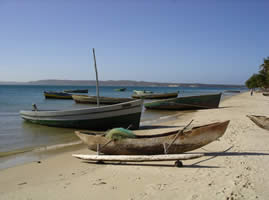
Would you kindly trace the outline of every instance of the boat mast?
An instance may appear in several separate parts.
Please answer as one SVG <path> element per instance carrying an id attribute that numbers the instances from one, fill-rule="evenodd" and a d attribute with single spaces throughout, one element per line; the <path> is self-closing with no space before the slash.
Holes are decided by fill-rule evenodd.
<path id="1" fill-rule="evenodd" d="M 97 103 L 98 108 L 100 104 L 99 103 L 99 88 L 98 75 L 96 61 L 95 53 L 95 49 L 93 47 L 93 52 L 94 62 L 96 77 L 96 88 L 97 102 Z"/>

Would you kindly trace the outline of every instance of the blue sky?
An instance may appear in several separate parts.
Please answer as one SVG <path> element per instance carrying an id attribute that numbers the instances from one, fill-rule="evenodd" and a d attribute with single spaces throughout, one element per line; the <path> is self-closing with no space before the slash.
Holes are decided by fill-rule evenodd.
<path id="1" fill-rule="evenodd" d="M 269 56 L 269 28 L 268 24 L 269 14 L 269 1 L 239 0 L 202 0 L 112 0 L 48 0 L 44 1 L 32 0 L 0 0 L 0 81 L 29 81 L 45 79 L 93 80 L 95 79 L 92 55 L 90 49 L 94 47 L 96 51 L 99 80 L 127 80 L 190 83 L 244 84 L 247 78 L 257 71 L 264 58 Z"/>

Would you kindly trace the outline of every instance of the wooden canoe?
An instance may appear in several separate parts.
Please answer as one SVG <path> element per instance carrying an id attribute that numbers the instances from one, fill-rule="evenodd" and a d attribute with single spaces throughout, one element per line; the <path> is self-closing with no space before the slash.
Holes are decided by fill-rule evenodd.
<path id="1" fill-rule="evenodd" d="M 173 92 L 171 93 L 148 93 L 136 94 L 136 93 L 132 95 L 132 98 L 141 99 L 163 99 L 174 98 L 178 96 L 178 92 Z"/>
<path id="2" fill-rule="evenodd" d="M 44 91 L 44 94 L 45 98 L 50 99 L 72 99 L 72 95 L 68 93 L 62 92 L 45 91 Z"/>
<path id="3" fill-rule="evenodd" d="M 263 94 L 262 92 L 263 96 L 269 96 L 269 92 L 263 92 Z"/>
<path id="4" fill-rule="evenodd" d="M 186 110 L 197 109 L 201 109 L 218 108 L 220 101 L 221 97 L 221 93 L 219 94 L 213 94 L 196 96 L 182 97 L 175 98 L 163 100 L 153 101 L 154 102 L 145 103 L 144 105 L 146 109 L 151 109 L 170 110 Z"/>
<path id="5" fill-rule="evenodd" d="M 251 119 L 256 125 L 264 129 L 269 130 L 269 118 L 265 116 L 248 115 L 247 115 L 247 117 Z"/>
<path id="6" fill-rule="evenodd" d="M 122 103 L 134 100 L 131 98 L 123 98 L 107 97 L 99 97 L 99 103 L 102 104 L 110 105 L 115 104 Z M 77 103 L 88 104 L 96 104 L 97 102 L 97 98 L 96 96 L 80 95 L 72 95 L 73 100 Z"/>
<path id="7" fill-rule="evenodd" d="M 124 127 L 126 128 L 130 126 L 130 128 L 135 129 L 139 128 L 140 119 L 143 105 L 143 100 L 135 100 L 128 102 L 119 104 L 103 106 L 99 107 L 78 109 L 69 110 L 49 111 L 36 110 L 32 111 L 20 111 L 20 114 L 23 119 L 30 122 L 43 125 L 50 126 L 70 128 L 86 129 L 95 130 L 105 130 L 116 127 Z"/>
<path id="8" fill-rule="evenodd" d="M 73 90 L 64 90 L 64 92 L 71 93 L 88 93 L 88 89 L 77 89 Z"/>
<path id="9" fill-rule="evenodd" d="M 151 135 L 137 135 L 136 138 L 111 141 L 103 135 L 92 132 L 75 131 L 75 133 L 84 143 L 88 145 L 89 149 L 97 152 L 97 146 L 100 145 L 99 152 L 109 155 L 153 155 L 164 154 L 164 143 L 166 146 L 174 142 L 167 151 L 168 154 L 178 154 L 197 149 L 214 141 L 223 135 L 227 128 L 229 121 L 224 122 L 219 122 L 193 128 L 189 131 L 187 131 L 182 134 L 178 135 L 178 131 L 173 131 L 161 134 Z M 177 139 L 174 141 L 175 137 Z"/>

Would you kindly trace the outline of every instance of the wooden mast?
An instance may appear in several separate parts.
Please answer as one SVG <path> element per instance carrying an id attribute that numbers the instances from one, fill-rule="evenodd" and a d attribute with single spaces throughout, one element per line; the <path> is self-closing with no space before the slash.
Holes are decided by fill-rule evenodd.
<path id="1" fill-rule="evenodd" d="M 100 106 L 99 101 L 99 85 L 98 76 L 97 67 L 95 54 L 95 50 L 93 47 L 93 52 L 94 62 L 96 77 L 96 88 L 97 102 L 97 106 L 99 107 Z"/>

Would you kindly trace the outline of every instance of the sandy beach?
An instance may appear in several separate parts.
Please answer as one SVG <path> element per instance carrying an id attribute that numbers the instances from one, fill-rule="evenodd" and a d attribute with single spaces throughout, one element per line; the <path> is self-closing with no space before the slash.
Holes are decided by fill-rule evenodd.
<path id="1" fill-rule="evenodd" d="M 62 153 L 45 159 L 6 169 L 0 171 L 0 199 L 126 199 L 132 200 L 139 199 L 224 199 L 228 200 L 237 199 L 268 199 L 269 193 L 269 172 L 267 168 L 269 164 L 269 131 L 260 128 L 247 118 L 247 114 L 269 115 L 269 99 L 260 93 L 256 93 L 252 96 L 247 92 L 228 98 L 221 102 L 220 108 L 216 109 L 201 110 L 187 114 L 174 117 L 159 124 L 153 124 L 153 126 L 162 125 L 173 128 L 164 128 L 136 131 L 138 132 L 159 133 L 174 129 L 182 128 L 193 119 L 192 126 L 227 120 L 231 120 L 227 130 L 223 137 L 216 141 L 195 151 L 207 154 L 199 159 L 184 161 L 184 167 L 180 168 L 174 167 L 174 162 L 165 162 L 97 165 L 83 162 L 70 156 L 74 153 L 94 154 L 84 145 L 68 148 Z"/>

